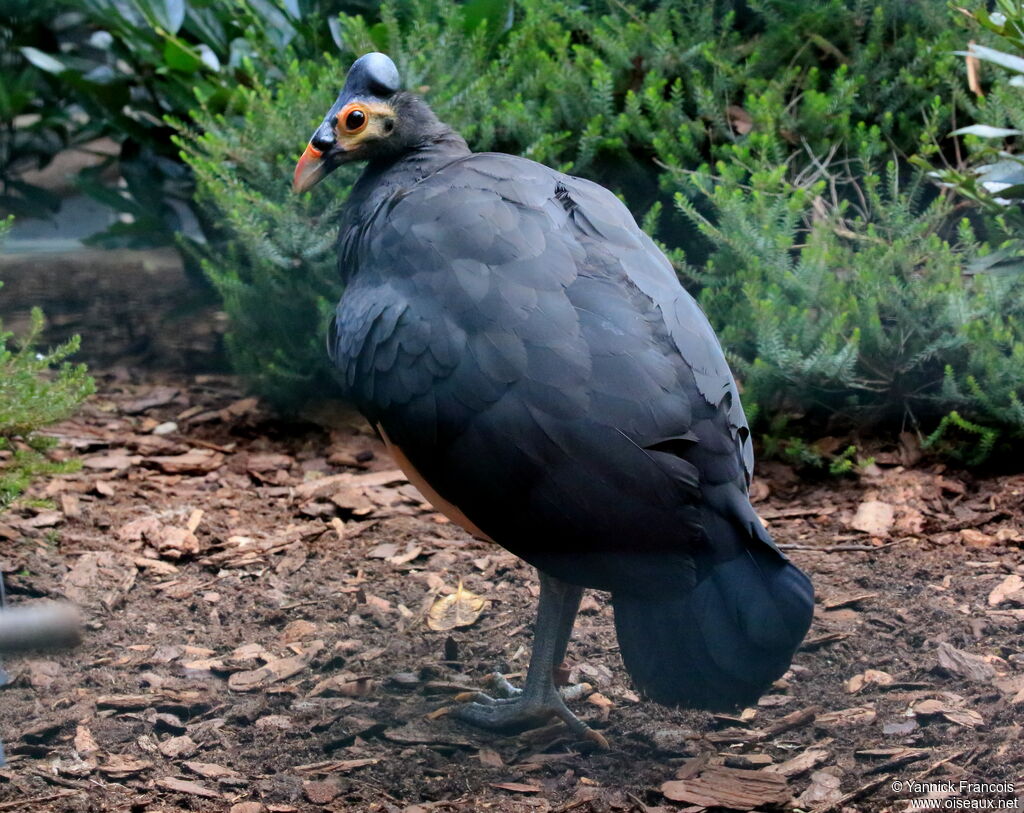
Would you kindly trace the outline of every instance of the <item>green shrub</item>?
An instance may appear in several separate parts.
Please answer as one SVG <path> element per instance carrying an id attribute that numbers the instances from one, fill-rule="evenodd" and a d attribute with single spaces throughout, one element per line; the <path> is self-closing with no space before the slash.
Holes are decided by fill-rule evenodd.
<path id="1" fill-rule="evenodd" d="M 780 417 L 787 417 L 812 436 L 843 430 L 905 425 L 930 433 L 937 427 L 966 429 L 964 421 L 1003 427 L 1005 439 L 1024 440 L 1024 415 L 1019 398 L 1024 391 L 1024 279 L 1017 275 L 964 272 L 987 253 L 967 219 L 957 219 L 951 196 L 937 195 L 921 171 L 908 177 L 892 159 L 880 166 L 887 146 L 877 128 L 857 127 L 858 145 L 843 161 L 822 159 L 815 168 L 797 172 L 775 161 L 772 148 L 736 147 L 731 159 L 690 173 L 674 172 L 679 185 L 690 188 L 677 194 L 678 207 L 695 222 L 710 245 L 708 261 L 685 269 L 702 287 L 700 299 L 730 355 L 752 418 L 774 418 L 773 432 L 786 431 Z M 979 448 L 977 437 L 944 446 L 943 451 L 978 458 L 991 449 L 998 433 Z M 700 212 L 690 200 L 694 193 L 710 203 L 711 214 Z"/>
<path id="2" fill-rule="evenodd" d="M 678 169 L 725 155 L 752 138 L 769 138 L 782 161 L 800 167 L 851 138 L 853 121 L 875 122 L 898 153 L 913 149 L 922 120 L 951 121 L 959 94 L 953 83 L 960 35 L 942 1 L 865 3 L 830 0 L 810 10 L 807 4 L 777 0 L 742 5 L 743 14 L 719 5 L 684 0 L 643 10 L 619 2 L 597 3 L 587 11 L 567 0 L 524 0 L 515 4 L 514 23 L 508 30 L 466 16 L 468 7 L 443 0 L 382 4 L 379 24 L 343 14 L 338 30 L 342 49 L 338 57 L 294 60 L 272 84 L 239 89 L 235 100 L 245 115 L 232 116 L 206 105 L 194 113 L 195 131 L 182 124 L 179 144 L 197 179 L 199 199 L 210 220 L 223 226 L 231 244 L 201 250 L 207 273 L 221 293 L 232 322 L 229 346 L 236 368 L 261 392 L 282 403 L 294 403 L 329 389 L 331 378 L 323 348 L 326 313 L 339 292 L 333 254 L 334 214 L 354 173 L 333 178 L 311 198 L 293 199 L 286 184 L 303 144 L 333 100 L 350 60 L 368 50 L 385 49 L 395 60 L 408 86 L 423 92 L 441 116 L 464 134 L 474 149 L 512 152 L 592 178 L 619 192 L 671 248 L 686 245 L 692 262 L 695 229 L 668 206 L 676 183 L 658 164 Z"/>
<path id="3" fill-rule="evenodd" d="M 84 365 L 72 365 L 65 360 L 78 349 L 78 337 L 56 348 L 41 352 L 35 347 L 44 324 L 43 314 L 36 308 L 32 313 L 31 327 L 15 348 L 7 346 L 14 334 L 4 331 L 0 323 L 0 512 L 20 495 L 35 476 L 69 471 L 73 464 L 53 462 L 47 458 L 46 451 L 54 446 L 55 440 L 38 433 L 42 427 L 67 418 L 94 389 L 93 380 L 87 375 Z M 0 221 L 0 241 L 8 224 Z"/>

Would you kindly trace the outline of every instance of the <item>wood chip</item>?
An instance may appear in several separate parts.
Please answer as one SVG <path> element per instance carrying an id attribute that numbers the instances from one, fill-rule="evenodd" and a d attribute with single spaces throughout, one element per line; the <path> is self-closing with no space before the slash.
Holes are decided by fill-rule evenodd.
<path id="1" fill-rule="evenodd" d="M 912 708 L 913 713 L 918 716 L 941 716 L 950 722 L 965 727 L 974 728 L 984 724 L 984 718 L 976 711 L 956 706 L 937 699 L 927 699 L 915 704 Z"/>
<path id="2" fill-rule="evenodd" d="M 512 792 L 521 793 L 538 793 L 543 791 L 543 787 L 538 785 L 516 782 L 505 782 L 501 783 L 489 783 L 491 787 Z"/>
<path id="3" fill-rule="evenodd" d="M 852 606 L 878 597 L 878 593 L 864 593 L 851 596 L 834 598 L 824 601 L 822 605 L 823 609 L 829 611 Z"/>
<path id="4" fill-rule="evenodd" d="M 763 805 L 783 805 L 789 801 L 791 794 L 784 776 L 763 771 L 749 771 L 708 765 L 694 778 L 668 781 L 661 785 L 660 790 L 665 797 L 671 800 L 709 807 L 724 807 L 742 810 L 747 810 Z"/>
<path id="5" fill-rule="evenodd" d="M 858 693 L 869 686 L 884 686 L 893 684 L 895 680 L 892 675 L 881 670 L 869 669 L 862 673 L 855 675 L 847 681 L 846 687 L 846 691 L 851 694 Z"/>
<path id="6" fill-rule="evenodd" d="M 221 793 L 197 782 L 171 777 L 157 779 L 155 783 L 157 787 L 173 792 L 206 798 L 215 799 L 223 799 Z"/>
<path id="7" fill-rule="evenodd" d="M 148 770 L 153 767 L 153 763 L 147 760 L 119 754 L 110 754 L 104 763 L 99 766 L 99 771 L 113 778 L 124 778 Z"/>
<path id="8" fill-rule="evenodd" d="M 797 776 L 825 762 L 830 756 L 830 752 L 824 749 L 816 748 L 809 749 L 781 763 L 764 768 L 764 772 L 778 773 L 787 777 Z"/>
<path id="9" fill-rule="evenodd" d="M 225 458 L 223 454 L 209 449 L 197 448 L 180 455 L 147 457 L 145 462 L 169 474 L 206 474 L 219 468 L 223 465 Z"/>
<path id="10" fill-rule="evenodd" d="M 303 792 L 307 800 L 313 804 L 318 805 L 327 805 L 341 793 L 341 787 L 336 781 L 309 781 L 303 783 Z"/>
<path id="11" fill-rule="evenodd" d="M 938 660 L 940 667 L 950 673 L 964 678 L 971 681 L 987 683 L 997 676 L 996 670 L 990 662 L 982 657 L 956 648 L 947 643 L 941 642 L 938 648 Z"/>
<path id="12" fill-rule="evenodd" d="M 843 795 L 841 788 L 841 777 L 827 771 L 817 771 L 811 774 L 809 785 L 798 798 L 798 803 L 805 808 L 811 808 L 838 801 Z"/>
<path id="13" fill-rule="evenodd" d="M 198 775 L 210 780 L 229 782 L 237 784 L 245 781 L 245 777 L 239 772 L 220 764 L 197 761 L 186 761 L 182 763 L 185 768 Z"/>
<path id="14" fill-rule="evenodd" d="M 228 687 L 234 692 L 250 692 L 263 689 L 272 684 L 289 678 L 300 672 L 308 666 L 311 659 L 309 655 L 303 655 L 277 659 L 257 669 L 238 672 L 231 675 L 228 680 Z"/>
<path id="15" fill-rule="evenodd" d="M 187 735 L 183 735 L 170 738 L 161 742 L 158 747 L 161 754 L 170 759 L 176 759 L 186 756 L 192 755 L 198 748 L 197 744 Z"/>
<path id="16" fill-rule="evenodd" d="M 366 697 L 373 693 L 376 687 L 376 683 L 368 677 L 340 674 L 331 676 L 317 683 L 309 693 L 310 697 L 325 696 L 356 697 Z"/>
<path id="17" fill-rule="evenodd" d="M 362 758 L 360 759 L 332 760 L 296 766 L 292 769 L 299 773 L 314 773 L 318 774 L 345 773 L 360 768 L 380 763 L 380 758 Z"/>
<path id="18" fill-rule="evenodd" d="M 484 747 L 478 752 L 477 757 L 481 764 L 493 768 L 502 768 L 505 764 L 500 754 L 492 748 Z"/>
<path id="19" fill-rule="evenodd" d="M 837 725 L 841 726 L 854 725 L 864 725 L 872 723 L 876 718 L 876 712 L 874 707 L 865 705 L 823 713 L 817 716 L 816 724 L 826 727 Z"/>
<path id="20" fill-rule="evenodd" d="M 995 606 L 1007 601 L 1012 601 L 1013 603 L 1024 604 L 1024 578 L 1016 574 L 1012 574 L 1005 577 L 990 593 L 988 597 L 988 602 L 989 606 Z"/>

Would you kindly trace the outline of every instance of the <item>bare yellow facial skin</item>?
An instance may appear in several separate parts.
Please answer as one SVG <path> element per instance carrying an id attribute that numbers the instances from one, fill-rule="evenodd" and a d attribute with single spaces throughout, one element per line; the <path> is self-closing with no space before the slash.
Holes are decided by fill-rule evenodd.
<path id="1" fill-rule="evenodd" d="M 293 192 L 300 193 L 309 190 L 340 164 L 358 158 L 362 149 L 368 142 L 389 137 L 394 128 L 395 112 L 386 103 L 353 101 L 343 107 L 336 117 L 333 129 L 335 138 L 334 146 L 325 152 L 315 146 L 311 140 L 297 163 L 293 179 Z"/>

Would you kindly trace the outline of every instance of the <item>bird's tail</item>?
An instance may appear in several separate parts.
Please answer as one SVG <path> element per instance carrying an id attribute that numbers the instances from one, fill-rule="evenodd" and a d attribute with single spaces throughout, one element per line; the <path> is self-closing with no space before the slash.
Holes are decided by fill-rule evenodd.
<path id="1" fill-rule="evenodd" d="M 627 670 L 642 693 L 663 704 L 723 710 L 753 703 L 768 686 L 785 672 L 810 625 L 813 609 L 813 590 L 807 576 L 762 540 L 746 539 L 738 556 L 702 567 L 696 585 L 677 596 L 613 593 L 617 637 Z M 730 524 L 722 522 L 718 529 L 737 533 Z"/>

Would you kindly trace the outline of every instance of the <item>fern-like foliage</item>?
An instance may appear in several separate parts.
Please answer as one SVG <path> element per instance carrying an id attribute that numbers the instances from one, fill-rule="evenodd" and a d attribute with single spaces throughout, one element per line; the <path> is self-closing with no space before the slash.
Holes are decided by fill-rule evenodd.
<path id="1" fill-rule="evenodd" d="M 56 348 L 41 352 L 36 347 L 45 322 L 41 311 L 33 309 L 29 331 L 13 347 L 9 345 L 14 336 L 0 325 L 0 511 L 8 507 L 25 489 L 34 477 L 68 470 L 73 464 L 53 462 L 44 453 L 53 446 L 53 440 L 38 433 L 43 427 L 68 417 L 94 389 L 93 381 L 87 374 L 84 366 L 71 364 L 65 360 L 79 348 L 78 336 Z M 8 227 L 8 223 L 0 220 L 0 241 Z"/>
<path id="2" fill-rule="evenodd" d="M 286 184 L 299 151 L 334 97 L 352 58 L 371 50 L 385 50 L 394 59 L 408 87 L 424 94 L 441 116 L 463 134 L 474 149 L 507 151 L 595 179 L 623 195 L 635 212 L 653 212 L 645 222 L 676 260 L 699 261 L 706 250 L 687 219 L 672 214 L 671 199 L 680 186 L 670 172 L 715 159 L 734 146 L 756 141 L 779 163 L 806 164 L 849 136 L 851 120 L 877 121 L 892 144 L 908 150 L 922 117 L 935 98 L 954 98 L 956 32 L 943 0 L 912 4 L 887 0 L 876 7 L 849 0 L 829 0 L 817 5 L 775 0 L 738 5 L 691 0 L 633 5 L 615 0 L 600 0 L 585 7 L 569 0 L 516 0 L 508 30 L 467 23 L 465 7 L 450 0 L 382 3 L 379 22 L 342 14 L 334 28 L 343 47 L 332 57 L 296 53 L 294 62 L 266 74 L 266 84 L 237 90 L 230 113 L 221 114 L 218 100 L 198 99 L 193 119 L 199 130 L 179 124 L 179 144 L 196 177 L 200 202 L 229 241 L 197 249 L 232 321 L 229 350 L 236 367 L 256 389 L 282 403 L 295 402 L 332 389 L 322 342 L 329 308 L 339 293 L 333 262 L 334 217 L 352 174 L 336 176 L 309 198 L 293 199 Z M 258 64 L 280 63 L 281 44 L 256 27 L 249 45 Z M 755 257 L 770 234 L 743 234 L 735 249 Z M 942 103 L 931 115 L 952 120 L 953 105 Z M 716 275 L 710 266 L 700 280 L 714 289 Z M 684 193 L 699 198 L 699 189 L 683 184 Z"/>

